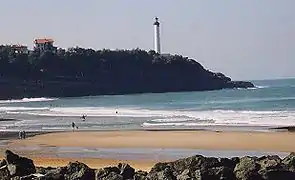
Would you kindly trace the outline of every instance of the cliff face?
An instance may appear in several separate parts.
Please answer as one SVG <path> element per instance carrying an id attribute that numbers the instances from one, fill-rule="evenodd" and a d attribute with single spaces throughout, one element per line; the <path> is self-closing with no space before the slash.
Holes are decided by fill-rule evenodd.
<path id="1" fill-rule="evenodd" d="M 37 52 L 33 52 L 27 55 L 11 54 L 7 53 L 3 50 L 4 46 L 0 50 L 0 98 L 3 99 L 29 97 L 41 97 L 39 96 L 52 97 L 81 96 L 94 95 L 120 94 L 162 92 L 198 91 L 217 90 L 227 88 L 244 88 L 255 87 L 251 82 L 245 82 L 241 81 L 237 82 L 233 81 L 228 77 L 221 73 L 214 73 L 204 69 L 202 65 L 191 59 L 176 55 L 163 56 L 159 55 L 152 51 L 148 52 L 140 50 L 122 51 L 108 51 L 110 50 L 97 51 L 79 48 L 74 48 L 67 51 L 63 50 L 58 50 L 57 54 L 47 52 L 43 53 Z"/>

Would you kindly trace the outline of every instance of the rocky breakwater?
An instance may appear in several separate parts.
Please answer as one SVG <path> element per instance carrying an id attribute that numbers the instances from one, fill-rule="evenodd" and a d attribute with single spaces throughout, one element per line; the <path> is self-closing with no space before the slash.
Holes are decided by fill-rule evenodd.
<path id="1" fill-rule="evenodd" d="M 203 157 L 205 156 L 198 155 L 170 162 L 159 163 L 155 164 L 149 172 L 141 171 L 136 171 L 129 164 L 119 163 L 118 166 L 106 167 L 99 169 L 92 169 L 80 162 L 70 162 L 67 166 L 54 168 L 50 167 L 35 167 L 32 160 L 24 157 L 21 157 L 8 150 L 5 153 L 5 159 L 0 162 L 0 179 L 3 180 L 195 180 L 264 180 L 287 180 L 295 179 L 295 153 L 292 153 L 283 159 L 277 156 L 250 157 L 246 156 L 240 158 L 236 157 L 231 159 L 225 158 Z"/>

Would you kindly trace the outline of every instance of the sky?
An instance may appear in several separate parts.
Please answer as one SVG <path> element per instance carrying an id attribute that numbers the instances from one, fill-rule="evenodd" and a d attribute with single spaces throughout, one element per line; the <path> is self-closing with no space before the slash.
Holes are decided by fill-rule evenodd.
<path id="1" fill-rule="evenodd" d="M 2 0 L 0 8 L 0 19 L 1 25 L 0 44 L 25 44 L 32 48 L 34 39 L 45 37 L 54 39 L 57 46 L 64 48 L 77 46 L 98 49 L 106 48 L 111 49 L 128 49 L 139 48 L 147 50 L 153 49 L 153 27 L 154 17 L 158 15 L 161 25 L 161 48 L 163 53 L 179 54 L 194 59 L 199 62 L 206 68 L 215 72 L 221 72 L 235 80 L 244 80 L 267 79 L 295 77 L 295 0 L 246 0 L 242 1 L 232 0 L 187 0 L 183 1 L 175 0 L 90 0 Z"/>

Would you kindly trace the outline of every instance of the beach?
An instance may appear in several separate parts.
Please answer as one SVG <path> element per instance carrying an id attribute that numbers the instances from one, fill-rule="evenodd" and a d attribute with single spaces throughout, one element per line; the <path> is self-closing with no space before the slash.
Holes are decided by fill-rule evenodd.
<path id="1" fill-rule="evenodd" d="M 225 132 L 203 131 L 107 131 L 103 132 L 70 132 L 50 133 L 31 137 L 25 140 L 15 140 L 8 145 L 12 147 L 19 146 L 55 146 L 59 147 L 63 146 L 68 147 L 89 147 L 112 148 L 183 148 L 196 149 L 219 150 L 246 150 L 269 151 L 275 151 L 290 152 L 295 151 L 295 144 L 293 143 L 295 138 L 295 133 L 283 132 Z"/>
<path id="2" fill-rule="evenodd" d="M 231 151 L 233 156 L 236 151 L 241 151 L 241 155 L 246 152 L 283 152 L 287 153 L 295 151 L 295 144 L 293 143 L 295 138 L 295 133 L 285 132 L 237 132 L 193 131 L 90 131 L 78 131 L 76 132 L 64 132 L 50 133 L 33 136 L 23 140 L 10 140 L 1 150 L 10 149 L 14 150 L 22 155 L 32 158 L 37 166 L 61 166 L 65 165 L 70 161 L 74 161 L 78 160 L 87 164 L 91 167 L 96 168 L 113 165 L 119 162 L 127 162 L 137 169 L 149 170 L 156 162 L 173 160 L 191 155 L 195 152 L 201 152 L 212 151 L 211 154 L 215 157 L 214 152 L 225 151 L 229 156 Z M 168 156 L 169 152 L 171 156 Z"/>

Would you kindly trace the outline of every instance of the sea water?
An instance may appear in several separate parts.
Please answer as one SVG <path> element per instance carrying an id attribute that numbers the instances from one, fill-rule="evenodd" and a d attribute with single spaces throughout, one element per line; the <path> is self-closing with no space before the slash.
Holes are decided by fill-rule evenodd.
<path id="1" fill-rule="evenodd" d="M 253 81 L 256 87 L 247 89 L 227 89 L 214 91 L 198 92 L 158 93 L 135 94 L 131 95 L 96 96 L 63 98 L 38 97 L 40 98 L 26 98 L 18 100 L 4 100 L 0 101 L 0 118 L 10 118 L 15 120 L 6 121 L 0 120 L 0 131 L 16 131 L 20 130 L 41 131 L 50 131 L 71 130 L 71 122 L 75 122 L 80 130 L 117 130 L 140 129 L 229 129 L 252 130 L 267 130 L 271 127 L 290 126 L 295 126 L 295 79 L 283 79 L 279 80 L 269 80 Z M 86 115 L 85 122 L 80 116 Z"/>

